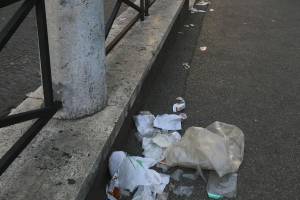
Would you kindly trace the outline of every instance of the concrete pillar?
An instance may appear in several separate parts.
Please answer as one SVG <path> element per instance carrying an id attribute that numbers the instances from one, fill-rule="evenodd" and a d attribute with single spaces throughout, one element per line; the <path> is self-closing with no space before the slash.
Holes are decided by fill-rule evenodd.
<path id="1" fill-rule="evenodd" d="M 63 108 L 59 115 L 63 118 L 70 119 L 74 119 L 90 115 L 100 110 L 105 106 L 107 94 L 106 84 L 105 53 L 105 36 L 103 0 L 46 0 L 46 8 L 50 55 L 52 71 L 53 86 L 55 99 L 59 100 L 63 102 Z"/>

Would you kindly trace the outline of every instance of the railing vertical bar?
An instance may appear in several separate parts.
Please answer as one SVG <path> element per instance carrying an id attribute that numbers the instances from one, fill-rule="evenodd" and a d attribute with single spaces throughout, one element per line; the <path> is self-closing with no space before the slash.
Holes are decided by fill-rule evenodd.
<path id="1" fill-rule="evenodd" d="M 149 14 L 150 2 L 149 1 L 151 0 L 145 0 L 145 16 L 149 16 Z"/>
<path id="2" fill-rule="evenodd" d="M 108 36 L 114 21 L 117 16 L 118 13 L 122 4 L 122 0 L 117 0 L 117 1 L 114 7 L 111 15 L 106 25 L 105 30 L 105 38 L 109 37 Z"/>
<path id="3" fill-rule="evenodd" d="M 44 98 L 45 107 L 52 107 L 54 102 L 53 100 L 52 79 L 51 74 L 50 59 L 49 48 L 47 30 L 46 14 L 45 7 L 45 1 L 43 0 L 39 0 L 36 4 L 36 16 L 38 31 L 39 48 L 40 56 L 41 69 Z"/>
<path id="4" fill-rule="evenodd" d="M 140 0 L 140 9 L 141 9 L 140 13 L 140 17 L 141 21 L 144 21 L 145 15 L 145 0 Z"/>

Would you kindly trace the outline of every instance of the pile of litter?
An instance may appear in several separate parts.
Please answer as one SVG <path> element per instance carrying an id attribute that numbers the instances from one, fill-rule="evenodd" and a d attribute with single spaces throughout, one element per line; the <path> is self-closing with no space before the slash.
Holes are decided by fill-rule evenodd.
<path id="1" fill-rule="evenodd" d="M 169 192 L 165 191 L 167 186 L 175 195 L 187 197 L 191 196 L 193 192 L 194 186 L 188 186 L 180 185 L 176 187 L 169 183 L 171 178 L 179 183 L 182 178 L 192 180 L 196 180 L 200 175 L 207 185 L 207 191 L 208 197 L 214 199 L 231 198 L 236 197 L 237 183 L 237 172 L 243 160 L 244 150 L 244 133 L 236 126 L 220 122 L 215 122 L 205 128 L 197 127 L 191 127 L 186 130 L 183 136 L 177 131 L 182 131 L 182 121 L 187 118 L 186 114 L 180 112 L 186 108 L 186 101 L 179 96 L 172 108 L 174 114 L 166 114 L 154 116 L 151 112 L 147 111 L 140 112 L 138 115 L 134 116 L 134 120 L 137 130 L 136 136 L 142 144 L 144 157 L 130 156 L 124 152 L 120 151 L 113 152 L 109 160 L 109 168 L 112 178 L 107 188 L 107 192 L 108 200 L 120 200 L 122 196 L 129 196 L 133 194 L 133 200 L 167 200 Z M 197 173 L 186 173 L 181 169 L 177 169 L 171 174 L 166 174 L 171 167 L 182 167 L 195 169 Z M 202 169 L 209 170 L 208 181 L 202 172 Z M 159 173 L 152 169 L 155 166 L 162 169 L 163 173 Z"/>

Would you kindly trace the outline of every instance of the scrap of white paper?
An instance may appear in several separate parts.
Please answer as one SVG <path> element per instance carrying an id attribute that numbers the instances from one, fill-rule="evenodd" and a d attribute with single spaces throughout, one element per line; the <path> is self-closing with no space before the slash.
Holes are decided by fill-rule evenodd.
<path id="1" fill-rule="evenodd" d="M 181 130 L 182 128 L 181 124 L 182 118 L 182 116 L 174 114 L 162 114 L 164 115 L 159 115 L 155 118 L 154 123 L 154 127 L 159 128 L 165 130 L 173 130 L 173 131 L 177 130 Z"/>
<path id="2" fill-rule="evenodd" d="M 201 47 L 200 48 L 201 51 L 206 51 L 207 49 L 207 47 L 205 46 L 203 46 Z"/>
<path id="3" fill-rule="evenodd" d="M 210 4 L 210 2 L 208 1 L 201 1 L 195 4 L 198 6 L 205 6 Z"/>
<path id="4" fill-rule="evenodd" d="M 190 67 L 191 66 L 187 63 L 182 63 L 182 65 L 185 69 L 189 69 Z"/>
<path id="5" fill-rule="evenodd" d="M 190 9 L 190 11 L 192 14 L 195 13 L 203 13 L 207 12 L 204 10 L 200 10 L 193 7 L 193 8 Z"/>

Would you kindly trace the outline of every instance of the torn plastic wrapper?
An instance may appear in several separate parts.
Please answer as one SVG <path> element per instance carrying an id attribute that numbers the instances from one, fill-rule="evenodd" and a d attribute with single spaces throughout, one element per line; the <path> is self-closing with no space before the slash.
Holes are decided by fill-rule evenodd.
<path id="1" fill-rule="evenodd" d="M 224 197 L 228 198 L 232 198 L 236 197 L 237 187 L 237 178 L 238 174 L 236 173 L 231 173 L 226 175 L 222 177 L 219 177 L 218 174 L 213 171 L 212 170 L 209 174 L 208 182 L 207 187 L 207 192 L 209 197 L 215 199 L 219 199 Z"/>
<path id="2" fill-rule="evenodd" d="M 175 132 L 163 134 L 158 134 L 155 136 L 154 136 L 152 140 L 153 142 L 154 143 L 163 148 L 166 148 L 177 142 L 179 142 L 181 139 L 181 135 L 177 132 L 175 130 Z"/>
<path id="3" fill-rule="evenodd" d="M 161 194 L 165 193 L 163 192 L 166 186 L 169 182 L 170 181 L 170 177 L 168 175 L 164 174 L 160 174 L 161 178 L 161 183 L 158 185 L 140 186 L 139 185 L 138 189 L 135 194 L 133 198 L 133 200 L 156 200 L 156 194 Z"/>
<path id="4" fill-rule="evenodd" d="M 145 111 L 143 112 L 140 113 L 140 114 L 133 117 L 134 119 L 135 124 L 137 129 L 139 133 L 142 137 L 152 137 L 155 132 L 155 130 L 153 126 L 153 123 L 155 119 L 155 116 L 150 113 L 151 112 Z"/>
<path id="5" fill-rule="evenodd" d="M 157 162 L 158 162 L 165 159 L 165 150 L 159 146 L 157 144 L 153 143 L 152 138 L 145 138 L 147 137 L 143 138 L 142 147 L 144 151 L 143 150 L 143 155 L 148 158 L 152 158 L 153 159 Z"/>
<path id="6" fill-rule="evenodd" d="M 184 68 L 184 69 L 188 70 L 190 67 L 189 63 L 182 63 L 182 65 Z"/>
<path id="7" fill-rule="evenodd" d="M 199 127 L 190 127 L 186 132 L 182 138 L 181 141 L 172 145 L 167 149 L 166 156 L 166 164 L 172 166 L 180 166 L 193 168 L 197 169 L 198 168 L 216 170 L 220 177 L 226 174 L 236 172 L 243 160 L 244 148 L 244 134 L 237 126 L 219 122 L 216 122 L 207 127 L 207 129 Z"/>
<path id="8" fill-rule="evenodd" d="M 176 99 L 178 102 L 173 105 L 173 112 L 179 112 L 185 109 L 186 108 L 186 104 L 184 99 L 181 97 L 177 97 Z"/>
<path id="9" fill-rule="evenodd" d="M 167 185 L 168 183 L 169 185 L 170 180 L 170 176 L 166 174 L 159 173 L 161 178 L 161 181 L 159 185 L 151 185 L 150 187 L 152 191 L 158 194 L 162 194 L 165 189 Z"/>
<path id="10" fill-rule="evenodd" d="M 138 141 L 141 142 L 143 141 L 143 138 L 148 137 L 146 138 L 151 138 L 158 134 L 161 134 L 162 131 L 160 129 L 154 128 L 152 133 L 149 134 L 145 136 L 140 134 L 139 132 L 135 132 L 135 135 Z"/>
<path id="11" fill-rule="evenodd" d="M 121 198 L 121 192 L 119 187 L 118 178 L 115 176 L 113 176 L 110 182 L 106 188 L 106 192 L 108 200 L 120 200 Z"/>
<path id="12" fill-rule="evenodd" d="M 126 189 L 131 192 L 139 186 L 150 186 L 154 188 L 158 191 L 160 191 L 160 188 L 164 188 L 166 184 L 166 179 L 169 178 L 164 175 L 160 174 L 153 170 L 149 168 L 154 166 L 157 162 L 156 160 L 150 158 L 146 158 L 134 156 L 126 156 L 124 159 L 125 152 L 117 151 L 119 152 L 113 152 L 109 160 L 110 173 L 115 173 L 108 188 L 108 192 L 114 191 L 113 187 L 114 188 Z"/>
<path id="13" fill-rule="evenodd" d="M 154 127 L 159 128 L 163 130 L 168 130 L 172 131 L 181 130 L 182 128 L 182 127 L 181 123 L 184 118 L 184 116 L 183 115 L 169 114 L 165 114 L 161 115 L 158 115 L 155 119 L 153 123 L 154 123 Z"/>
<path id="14" fill-rule="evenodd" d="M 146 157 L 151 158 L 157 161 L 157 162 L 161 161 L 165 159 L 165 154 L 166 148 L 175 143 L 181 140 L 181 135 L 177 132 L 173 132 L 171 133 L 157 134 L 157 135 L 151 138 L 143 138 L 142 148 L 144 149 L 143 154 Z"/>
<path id="15" fill-rule="evenodd" d="M 118 174 L 119 182 L 119 187 L 123 189 L 127 189 L 131 192 L 139 186 L 143 185 L 144 186 L 157 185 L 161 184 L 161 178 L 160 174 L 153 170 L 148 168 L 154 165 L 156 161 L 152 159 L 148 158 L 144 158 L 132 156 L 130 156 L 125 159 L 124 160 L 120 166 L 120 169 Z M 149 166 L 149 165 L 148 161 L 152 162 L 154 164 Z"/>

